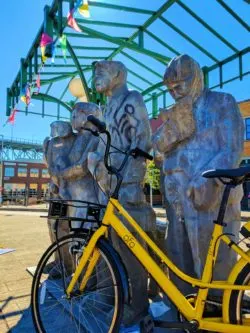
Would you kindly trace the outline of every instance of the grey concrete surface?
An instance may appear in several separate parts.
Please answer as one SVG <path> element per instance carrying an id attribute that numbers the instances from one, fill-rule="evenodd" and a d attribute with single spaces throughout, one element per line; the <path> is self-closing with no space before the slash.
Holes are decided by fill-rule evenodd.
<path id="1" fill-rule="evenodd" d="M 14 248 L 15 251 L 4 255 L 0 255 L 0 333 L 35 333 L 31 317 L 30 308 L 30 296 L 32 277 L 26 270 L 27 267 L 36 265 L 42 254 L 50 243 L 49 238 L 46 219 L 40 218 L 41 212 L 24 212 L 0 211 L 0 248 Z M 174 311 L 169 311 L 166 315 L 165 319 L 175 319 Z M 176 330 L 156 329 L 154 333 L 169 332 L 177 332 Z M 250 218 L 250 212 L 244 215 Z"/>

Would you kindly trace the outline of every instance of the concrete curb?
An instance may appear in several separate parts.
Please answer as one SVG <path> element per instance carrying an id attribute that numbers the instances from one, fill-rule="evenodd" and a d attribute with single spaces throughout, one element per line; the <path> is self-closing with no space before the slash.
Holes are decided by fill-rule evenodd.
<path id="1" fill-rule="evenodd" d="M 40 209 L 24 208 L 2 208 L 1 206 L 0 211 L 17 211 L 24 212 L 22 211 L 31 212 L 48 212 L 48 209 Z"/>

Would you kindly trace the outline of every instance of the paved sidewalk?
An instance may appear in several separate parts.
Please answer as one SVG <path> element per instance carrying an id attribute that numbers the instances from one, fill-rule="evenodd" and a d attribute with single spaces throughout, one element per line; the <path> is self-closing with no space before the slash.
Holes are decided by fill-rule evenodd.
<path id="1" fill-rule="evenodd" d="M 30 313 L 30 294 L 32 278 L 26 271 L 26 267 L 35 266 L 43 253 L 50 243 L 48 233 L 47 223 L 46 219 L 40 218 L 40 215 L 46 215 L 46 213 L 38 211 L 27 212 L 21 211 L 12 211 L 0 211 L 0 248 L 12 248 L 16 251 L 4 255 L 0 255 L 0 333 L 35 333 Z M 165 221 L 165 211 L 157 207 L 156 212 L 161 223 Z M 243 220 L 250 219 L 250 212 L 242 212 Z M 163 330 L 156 330 L 156 332 L 163 332 Z M 165 333 L 169 330 L 164 330 Z"/>
<path id="2" fill-rule="evenodd" d="M 15 251 L 0 256 L 0 333 L 10 332 L 23 333 L 34 333 L 33 326 L 29 313 L 30 294 L 32 278 L 26 271 L 27 267 L 36 265 L 41 255 L 48 246 L 49 242 L 48 231 L 46 219 L 39 218 L 40 213 L 13 214 L 12 212 L 0 212 L 0 248 L 13 248 Z M 24 315 L 28 316 L 30 320 L 21 320 Z M 15 330 L 17 323 L 18 325 Z"/>

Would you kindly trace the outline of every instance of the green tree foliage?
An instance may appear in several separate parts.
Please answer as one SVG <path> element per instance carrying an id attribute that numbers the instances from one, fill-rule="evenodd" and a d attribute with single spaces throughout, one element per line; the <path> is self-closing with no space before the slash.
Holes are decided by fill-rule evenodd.
<path id="1" fill-rule="evenodd" d="M 159 190 L 160 188 L 160 171 L 155 165 L 153 161 L 150 161 L 147 166 L 147 171 L 145 180 L 145 184 L 151 185 L 154 190 Z"/>

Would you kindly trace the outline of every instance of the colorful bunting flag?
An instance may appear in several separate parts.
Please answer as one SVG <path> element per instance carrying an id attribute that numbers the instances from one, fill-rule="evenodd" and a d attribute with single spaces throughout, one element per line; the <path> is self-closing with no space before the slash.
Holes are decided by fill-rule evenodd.
<path id="1" fill-rule="evenodd" d="M 28 106 L 30 104 L 31 98 L 31 94 L 32 96 L 31 90 L 29 84 L 26 84 L 23 94 L 20 99 L 21 99 L 21 101 L 25 103 Z"/>
<path id="2" fill-rule="evenodd" d="M 67 47 L 67 38 L 65 34 L 63 34 L 60 38 L 60 43 L 62 51 L 62 53 L 64 58 L 65 64 L 67 60 L 66 61 L 67 57 L 66 59 Z"/>
<path id="3" fill-rule="evenodd" d="M 11 123 L 13 126 L 15 121 L 15 116 L 18 110 L 17 109 L 13 109 L 11 114 L 8 118 L 6 122 L 3 126 L 4 127 L 8 124 L 6 123 Z"/>
<path id="4" fill-rule="evenodd" d="M 73 10 L 69 12 L 67 16 L 67 22 L 68 26 L 69 26 L 74 29 L 74 30 L 78 32 L 82 32 L 82 31 L 78 25 L 73 15 L 74 15 L 74 10 Z"/>
<path id="5" fill-rule="evenodd" d="M 47 34 L 45 33 L 43 33 L 41 37 L 40 43 L 42 59 L 43 64 L 47 59 L 47 56 L 45 54 L 46 46 L 50 44 L 53 44 L 53 38 Z"/>
<path id="6" fill-rule="evenodd" d="M 83 0 L 83 2 L 81 6 L 79 6 L 78 10 L 79 14 L 86 18 L 89 18 L 90 16 L 88 1 L 89 0 Z"/>

